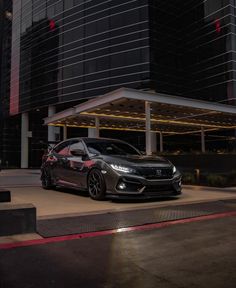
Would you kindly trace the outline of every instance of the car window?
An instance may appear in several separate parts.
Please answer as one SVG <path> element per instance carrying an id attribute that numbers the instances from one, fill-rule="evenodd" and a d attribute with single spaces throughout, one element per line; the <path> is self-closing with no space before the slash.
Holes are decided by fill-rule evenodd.
<path id="1" fill-rule="evenodd" d="M 73 142 L 70 146 L 70 150 L 69 148 L 70 151 L 79 149 L 80 150 L 85 151 L 83 143 L 80 141 L 75 141 L 77 142 Z"/>
<path id="2" fill-rule="evenodd" d="M 132 147 L 132 146 L 122 142 L 112 141 L 99 141 L 97 142 L 87 142 L 86 144 L 88 149 L 90 153 L 96 154 L 111 155 L 140 155 L 138 151 Z"/>
<path id="3" fill-rule="evenodd" d="M 97 154 L 98 155 L 102 153 L 100 148 L 97 146 L 97 150 L 95 146 L 94 148 L 93 145 L 89 145 L 88 147 L 88 151 L 93 154 Z"/>
<path id="4" fill-rule="evenodd" d="M 55 147 L 54 152 L 60 155 L 66 156 L 69 155 L 69 151 L 70 143 L 71 142 L 67 141 L 65 142 L 64 142 L 60 144 Z"/>

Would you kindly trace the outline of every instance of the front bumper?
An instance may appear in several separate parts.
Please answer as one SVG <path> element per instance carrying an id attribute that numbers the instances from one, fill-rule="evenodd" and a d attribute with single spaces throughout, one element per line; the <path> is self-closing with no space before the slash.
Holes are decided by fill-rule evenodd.
<path id="1" fill-rule="evenodd" d="M 139 176 L 133 175 L 119 175 L 118 180 L 113 182 L 115 182 L 113 186 L 108 189 L 107 193 L 107 197 L 117 199 L 115 198 L 124 199 L 130 198 L 135 199 L 146 199 L 164 197 L 177 196 L 181 194 L 181 174 L 178 173 L 170 179 L 154 179 L 150 180 Z"/>

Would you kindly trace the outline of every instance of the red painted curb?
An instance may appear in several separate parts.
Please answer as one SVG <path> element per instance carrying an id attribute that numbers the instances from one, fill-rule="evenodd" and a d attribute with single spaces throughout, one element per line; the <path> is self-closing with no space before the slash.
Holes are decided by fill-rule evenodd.
<path id="1" fill-rule="evenodd" d="M 13 248 L 47 244 L 52 243 L 63 242 L 65 241 L 79 239 L 96 237 L 110 235 L 124 232 L 141 231 L 162 228 L 178 224 L 182 224 L 201 221 L 205 220 L 209 220 L 227 217 L 236 216 L 236 211 L 232 211 L 234 212 L 229 212 L 210 215 L 194 217 L 195 218 L 190 218 L 177 220 L 158 223 L 142 225 L 138 226 L 123 228 L 116 229 L 103 231 L 99 231 L 86 233 L 77 234 L 62 236 L 48 238 L 18 242 L 0 244 L 0 250 L 13 249 Z"/>

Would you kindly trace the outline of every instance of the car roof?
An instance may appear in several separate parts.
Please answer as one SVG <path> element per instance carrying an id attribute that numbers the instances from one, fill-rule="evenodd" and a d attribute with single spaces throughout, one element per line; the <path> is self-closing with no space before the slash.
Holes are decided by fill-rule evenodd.
<path id="1" fill-rule="evenodd" d="M 65 142 L 68 142 L 72 140 L 78 140 L 86 142 L 84 143 L 93 142 L 97 142 L 110 141 L 114 141 L 126 143 L 127 142 L 118 139 L 104 138 L 98 138 L 82 137 L 71 137 L 73 138 L 69 138 L 56 143 L 55 147 Z"/>
<path id="2" fill-rule="evenodd" d="M 72 140 L 79 140 L 84 142 L 86 144 L 84 145 L 91 143 L 107 142 L 111 142 L 113 141 L 123 143 L 131 146 L 136 150 L 137 150 L 138 153 L 139 151 L 139 150 L 130 144 L 124 141 L 118 139 L 106 138 L 98 138 L 82 137 L 72 137 L 74 138 L 69 138 L 63 141 L 62 141 L 59 143 L 54 147 L 53 146 L 53 150 L 58 146 L 63 143 L 66 142 L 68 142 Z"/>
<path id="3" fill-rule="evenodd" d="M 101 142 L 108 141 L 106 142 L 110 141 L 123 142 L 125 141 L 123 141 L 118 139 L 106 138 L 96 138 L 84 137 L 79 138 L 85 142 L 85 143 L 88 142 Z"/>
<path id="4" fill-rule="evenodd" d="M 85 143 L 94 142 L 102 142 L 106 141 L 106 142 L 110 141 L 114 141 L 123 143 L 127 143 L 128 144 L 127 142 L 117 139 L 109 138 L 99 138 L 83 137 L 72 137 L 74 138 L 69 138 L 65 140 L 59 142 L 56 146 L 64 142 L 65 142 L 73 140 L 81 140 L 85 142 Z"/>

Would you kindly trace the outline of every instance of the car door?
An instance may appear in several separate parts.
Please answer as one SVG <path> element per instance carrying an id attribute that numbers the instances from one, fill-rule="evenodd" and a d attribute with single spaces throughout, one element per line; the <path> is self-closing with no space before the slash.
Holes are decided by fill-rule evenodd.
<path id="1" fill-rule="evenodd" d="M 69 152 L 70 156 L 68 157 L 69 165 L 69 177 L 71 182 L 75 185 L 80 188 L 85 188 L 86 178 L 86 174 L 87 170 L 84 168 L 86 168 L 84 164 L 85 160 L 83 156 L 76 156 L 72 155 L 71 151 L 76 150 L 80 150 L 84 152 L 85 153 L 86 151 L 83 142 L 79 140 L 73 140 L 70 145 L 69 150 Z"/>
<path id="2" fill-rule="evenodd" d="M 53 163 L 53 167 L 52 172 L 54 177 L 59 184 L 61 183 L 68 182 L 68 157 L 70 156 L 69 151 L 69 149 L 71 141 L 64 141 L 55 147 L 52 151 L 49 156 L 49 159 L 51 159 Z"/>

